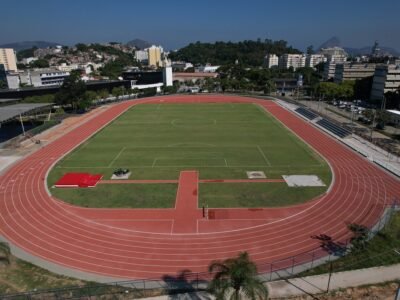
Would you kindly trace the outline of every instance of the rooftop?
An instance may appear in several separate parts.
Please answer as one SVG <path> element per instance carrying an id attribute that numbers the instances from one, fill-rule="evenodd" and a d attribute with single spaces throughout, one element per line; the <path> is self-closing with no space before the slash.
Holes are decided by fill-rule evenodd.
<path id="1" fill-rule="evenodd" d="M 22 104 L 17 104 L 6 106 L 4 106 L 0 107 L 0 124 L 3 123 L 11 121 L 11 120 L 20 115 L 25 115 L 35 111 L 40 110 L 44 108 L 50 107 L 54 104 L 50 103 L 24 103 Z"/>

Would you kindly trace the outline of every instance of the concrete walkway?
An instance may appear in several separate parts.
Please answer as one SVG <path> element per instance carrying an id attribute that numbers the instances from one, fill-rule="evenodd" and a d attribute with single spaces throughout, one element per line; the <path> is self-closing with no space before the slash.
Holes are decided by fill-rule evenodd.
<path id="1" fill-rule="evenodd" d="M 383 267 L 377 267 L 344 272 L 332 273 L 329 291 L 365 285 L 377 284 L 385 282 L 399 280 L 400 278 L 400 264 Z M 269 282 L 267 285 L 269 292 L 269 297 L 272 299 L 283 299 L 291 297 L 307 295 L 315 295 L 325 293 L 327 290 L 329 274 L 323 274 L 314 276 Z M 205 292 L 199 292 L 197 293 L 189 293 L 169 296 L 169 295 L 147 298 L 149 300 L 160 300 L 177 299 L 181 300 L 188 299 L 197 299 L 199 300 L 214 299 L 216 298 Z"/>
<path id="2" fill-rule="evenodd" d="M 334 290 L 365 285 L 375 284 L 390 281 L 394 281 L 400 279 L 400 264 L 383 267 L 377 267 L 343 272 L 333 273 L 331 278 L 329 291 Z M 320 294 L 326 292 L 328 284 L 329 274 L 324 274 L 322 275 L 310 276 L 302 278 L 298 278 L 271 282 L 267 284 L 271 298 L 281 298 L 297 296 L 308 294 Z"/>

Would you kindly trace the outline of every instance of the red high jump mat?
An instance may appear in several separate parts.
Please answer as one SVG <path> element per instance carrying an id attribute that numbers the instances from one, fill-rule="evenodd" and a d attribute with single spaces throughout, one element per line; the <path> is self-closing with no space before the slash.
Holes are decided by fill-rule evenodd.
<path id="1" fill-rule="evenodd" d="M 66 173 L 65 175 L 56 182 L 55 187 L 60 188 L 85 187 L 95 187 L 102 177 L 102 174 L 79 173 Z"/>

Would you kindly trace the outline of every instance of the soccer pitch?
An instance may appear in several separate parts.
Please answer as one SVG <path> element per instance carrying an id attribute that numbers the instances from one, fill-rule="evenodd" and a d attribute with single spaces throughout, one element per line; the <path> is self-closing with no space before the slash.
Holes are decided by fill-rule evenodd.
<path id="1" fill-rule="evenodd" d="M 324 160 L 267 112 L 256 104 L 228 103 L 186 104 L 140 104 L 134 106 L 57 163 L 50 173 L 48 179 L 49 186 L 53 185 L 57 179 L 67 172 L 87 172 L 104 174 L 104 179 L 109 179 L 116 168 L 129 168 L 132 172 L 131 179 L 178 179 L 181 170 L 197 170 L 201 179 L 247 179 L 246 171 L 263 171 L 269 179 L 280 179 L 282 175 L 299 174 L 317 174 L 328 187 L 331 181 L 330 169 Z M 327 187 L 290 188 L 284 183 L 217 183 L 201 183 L 199 187 L 199 206 L 205 203 L 211 207 L 272 207 L 302 203 L 326 191 Z M 56 197 L 73 204 L 91 207 L 174 207 L 177 184 L 100 184 L 96 188 L 86 189 L 51 189 L 52 194 Z"/>

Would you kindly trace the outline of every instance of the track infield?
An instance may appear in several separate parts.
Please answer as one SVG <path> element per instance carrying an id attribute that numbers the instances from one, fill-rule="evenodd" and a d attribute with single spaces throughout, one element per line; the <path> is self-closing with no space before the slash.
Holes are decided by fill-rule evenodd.
<path id="1" fill-rule="evenodd" d="M 109 179 L 116 168 L 129 168 L 132 172 L 131 180 L 178 180 L 181 171 L 190 170 L 197 170 L 201 179 L 216 180 L 211 184 L 203 183 L 199 192 L 199 206 L 204 205 L 211 207 L 271 207 L 284 206 L 302 203 L 324 193 L 331 182 L 331 175 L 328 165 L 323 159 L 260 106 L 254 103 L 198 103 L 172 104 L 149 103 L 134 106 L 71 153 L 66 156 L 53 168 L 48 178 L 50 188 L 58 178 L 68 172 L 86 172 L 103 174 L 105 179 Z M 107 186 L 100 186 L 90 189 L 51 189 L 52 194 L 56 197 L 72 204 L 86 207 L 125 208 L 158 208 L 173 207 L 176 193 L 176 185 L 153 186 L 112 184 L 112 180 Z M 247 179 L 246 171 L 263 171 L 269 179 L 282 179 L 282 175 L 301 174 L 316 174 L 322 179 L 326 187 L 289 188 L 284 182 L 275 182 L 267 184 L 255 184 L 250 181 L 237 184 L 221 184 L 217 179 Z"/>

